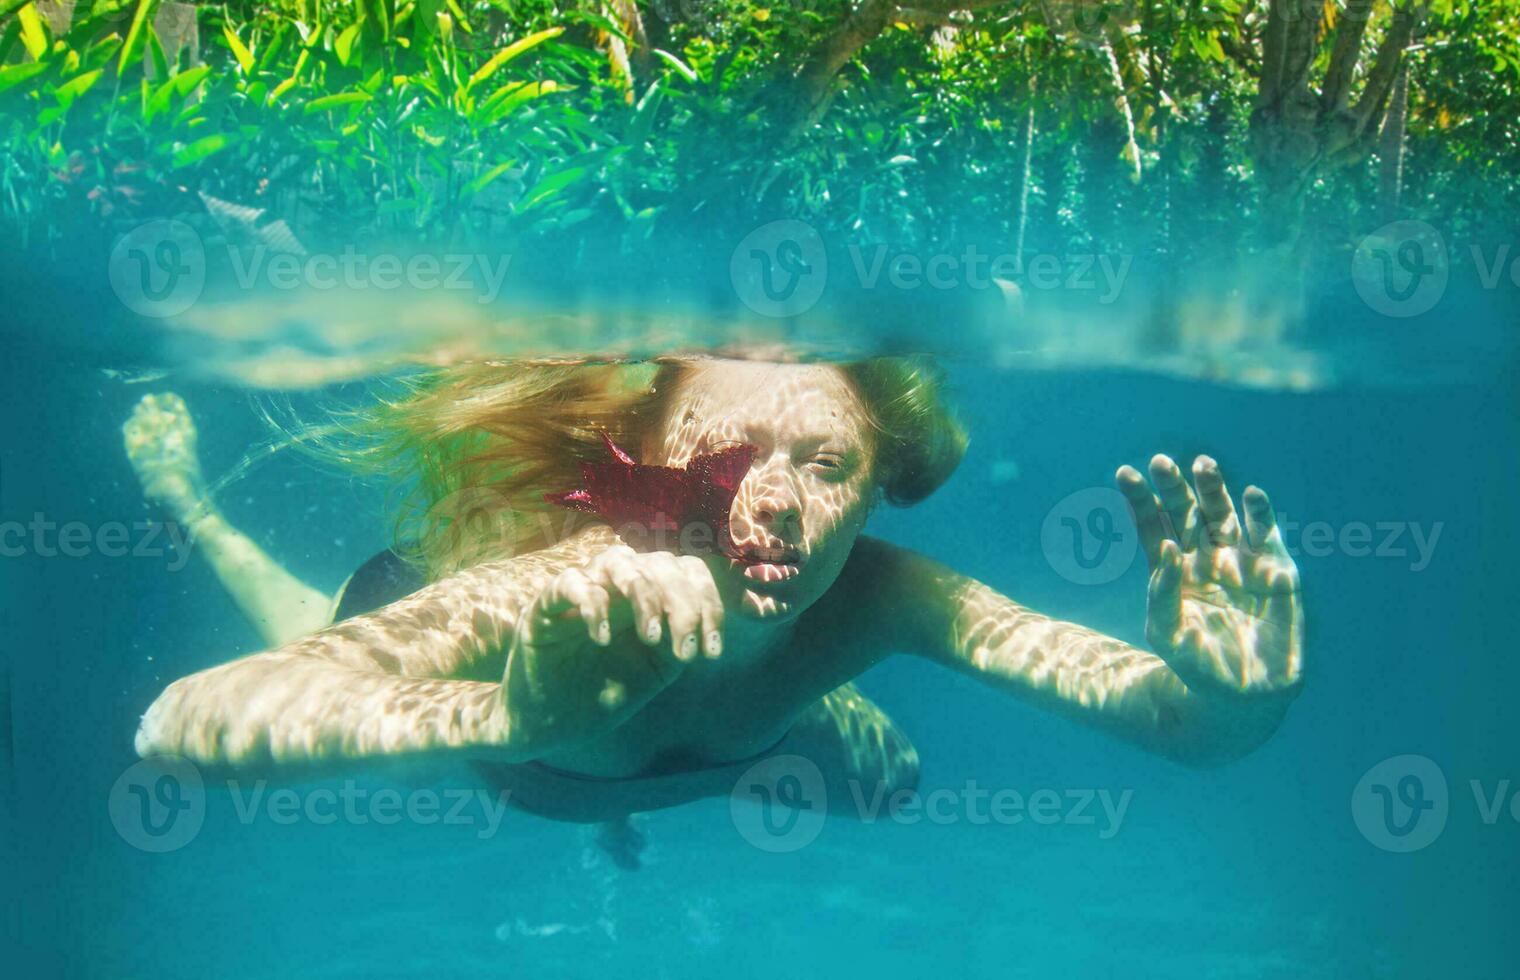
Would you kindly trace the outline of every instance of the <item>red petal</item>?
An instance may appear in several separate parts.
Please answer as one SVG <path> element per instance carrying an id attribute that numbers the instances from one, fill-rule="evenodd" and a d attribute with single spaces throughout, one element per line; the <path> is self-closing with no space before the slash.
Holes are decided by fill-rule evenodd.
<path id="1" fill-rule="evenodd" d="M 733 552 L 728 530 L 728 511 L 757 450 L 754 446 L 742 446 L 695 457 L 686 468 L 640 465 L 603 432 L 603 440 L 615 461 L 580 464 L 586 489 L 545 496 L 550 503 L 582 511 L 595 512 L 635 547 L 679 547 L 678 541 L 669 538 L 653 539 L 653 532 L 680 532 L 697 523 L 712 527 L 718 548 L 727 555 Z"/>

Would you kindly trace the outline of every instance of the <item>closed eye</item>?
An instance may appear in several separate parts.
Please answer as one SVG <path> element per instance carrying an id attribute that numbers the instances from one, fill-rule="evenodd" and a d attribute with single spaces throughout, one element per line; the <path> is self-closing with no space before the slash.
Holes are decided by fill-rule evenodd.
<path id="1" fill-rule="evenodd" d="M 836 479 L 846 476 L 850 469 L 850 458 L 844 454 L 823 452 L 814 455 L 807 460 L 808 465 L 814 468 L 827 477 Z"/>

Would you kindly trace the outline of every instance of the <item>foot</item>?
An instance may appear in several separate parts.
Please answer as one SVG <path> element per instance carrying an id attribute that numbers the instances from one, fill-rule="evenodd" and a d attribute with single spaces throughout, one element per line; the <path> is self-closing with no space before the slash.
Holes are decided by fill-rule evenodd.
<path id="1" fill-rule="evenodd" d="M 642 865 L 641 857 L 646 845 L 646 840 L 642 832 L 635 827 L 631 816 L 619 820 L 605 822 L 599 825 L 596 840 L 600 848 L 604 851 L 617 867 L 627 871 L 635 871 L 640 869 Z"/>

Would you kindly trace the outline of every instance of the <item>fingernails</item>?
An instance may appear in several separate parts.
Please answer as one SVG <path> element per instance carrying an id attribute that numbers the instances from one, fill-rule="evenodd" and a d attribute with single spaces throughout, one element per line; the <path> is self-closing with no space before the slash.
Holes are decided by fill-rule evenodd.
<path id="1" fill-rule="evenodd" d="M 707 637 L 707 655 L 711 658 L 717 658 L 722 653 L 722 643 L 721 634 L 717 631 L 711 631 Z"/>
<path id="2" fill-rule="evenodd" d="M 601 646 L 606 646 L 610 644 L 611 636 L 610 622 L 606 620 L 601 620 L 598 625 L 596 631 L 596 640 Z"/>
<path id="3" fill-rule="evenodd" d="M 687 661 L 691 660 L 696 656 L 697 650 L 698 638 L 696 634 L 688 634 L 682 641 L 678 653 L 681 659 Z"/>
<path id="4" fill-rule="evenodd" d="M 658 617 L 654 617 L 649 620 L 646 626 L 644 633 L 646 641 L 652 643 L 659 640 L 661 633 L 660 621 Z"/>

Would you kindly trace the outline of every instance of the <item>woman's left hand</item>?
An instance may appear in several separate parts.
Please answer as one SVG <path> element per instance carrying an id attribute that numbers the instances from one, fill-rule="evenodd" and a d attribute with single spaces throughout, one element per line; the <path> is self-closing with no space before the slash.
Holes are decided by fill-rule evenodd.
<path id="1" fill-rule="evenodd" d="M 1268 496 L 1258 487 L 1247 487 L 1242 498 L 1244 522 L 1238 516 L 1215 460 L 1201 455 L 1193 463 L 1193 487 L 1172 459 L 1159 454 L 1150 461 L 1150 482 L 1131 466 L 1121 467 L 1115 477 L 1132 510 L 1140 541 L 1149 561 L 1150 577 L 1146 640 L 1192 690 L 1203 696 L 1274 702 L 1298 692 L 1303 676 L 1303 607 L 1298 571 L 1285 546 Z"/>

